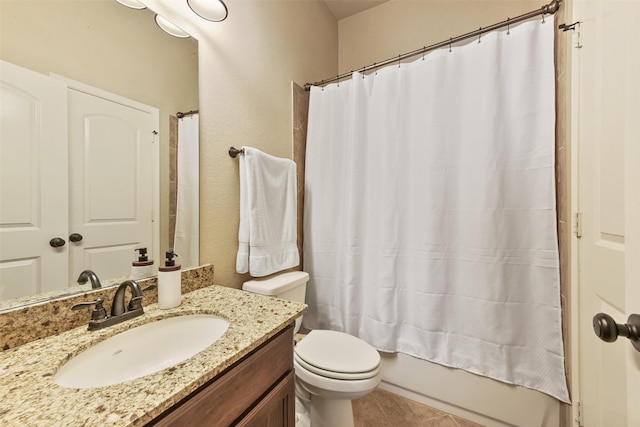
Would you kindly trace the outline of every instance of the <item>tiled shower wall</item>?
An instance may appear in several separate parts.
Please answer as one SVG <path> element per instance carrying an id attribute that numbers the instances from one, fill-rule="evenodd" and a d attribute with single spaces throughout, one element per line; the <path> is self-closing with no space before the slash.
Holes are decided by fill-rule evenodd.
<path id="1" fill-rule="evenodd" d="M 293 128 L 293 159 L 297 165 L 297 185 L 298 211 L 297 215 L 298 221 L 297 233 L 298 237 L 298 248 L 300 256 L 300 266 L 303 267 L 303 253 L 302 249 L 303 235 L 304 193 L 304 183 L 305 161 L 309 100 L 309 93 L 292 81 Z"/>
<path id="2" fill-rule="evenodd" d="M 174 241 L 176 221 L 177 203 L 177 157 L 178 135 L 178 118 L 175 116 L 170 116 L 169 119 L 169 181 L 169 219 L 168 242 L 168 248 L 174 248 Z"/>

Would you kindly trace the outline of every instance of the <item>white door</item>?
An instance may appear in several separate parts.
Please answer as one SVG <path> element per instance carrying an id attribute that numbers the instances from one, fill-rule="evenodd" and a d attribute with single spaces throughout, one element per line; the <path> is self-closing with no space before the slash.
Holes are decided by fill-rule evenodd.
<path id="1" fill-rule="evenodd" d="M 625 338 L 619 337 L 615 343 L 605 343 L 596 337 L 592 324 L 593 315 L 605 312 L 624 325 L 630 314 L 640 313 L 640 53 L 639 41 L 640 1 L 575 1 L 574 6 L 574 21 L 580 21 L 581 48 L 573 51 L 574 128 L 577 144 L 578 211 L 582 213 L 582 237 L 578 239 L 578 262 L 580 391 L 583 425 L 588 427 L 609 426 L 640 426 L 640 355 Z"/>
<path id="2" fill-rule="evenodd" d="M 67 89 L 65 84 L 51 79 L 47 76 L 1 61 L 0 118 L 0 301 L 67 287 L 68 280 L 68 243 L 63 246 L 52 247 L 49 242 L 55 238 L 68 241 L 67 208 L 68 204 L 67 173 L 68 168 L 67 147 Z"/>
<path id="3" fill-rule="evenodd" d="M 154 140 L 155 116 L 149 112 L 70 88 L 69 93 L 70 194 L 70 232 L 82 235 L 82 241 L 70 243 L 70 273 L 73 280 L 83 269 L 92 269 L 99 277 L 122 278 L 130 274 L 135 248 L 148 247 L 149 253 L 154 254 L 153 228 L 154 202 Z"/>

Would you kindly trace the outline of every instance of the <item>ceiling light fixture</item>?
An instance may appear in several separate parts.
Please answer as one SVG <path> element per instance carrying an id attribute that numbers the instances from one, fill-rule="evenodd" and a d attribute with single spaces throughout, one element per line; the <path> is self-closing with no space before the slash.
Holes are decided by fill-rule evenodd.
<path id="1" fill-rule="evenodd" d="M 222 21 L 228 17 L 228 10 L 225 4 L 222 0 L 187 0 L 187 2 L 192 11 L 202 18 L 209 21 L 218 22 Z"/>
<path id="2" fill-rule="evenodd" d="M 137 0 L 115 0 L 119 3 L 130 8 L 136 9 L 139 10 L 144 9 L 147 7 L 146 6 Z"/>
<path id="3" fill-rule="evenodd" d="M 156 14 L 155 16 L 155 20 L 157 24 L 162 30 L 171 35 L 175 37 L 182 38 L 186 38 L 190 37 L 190 35 L 171 22 L 167 19 L 161 16 Z"/>

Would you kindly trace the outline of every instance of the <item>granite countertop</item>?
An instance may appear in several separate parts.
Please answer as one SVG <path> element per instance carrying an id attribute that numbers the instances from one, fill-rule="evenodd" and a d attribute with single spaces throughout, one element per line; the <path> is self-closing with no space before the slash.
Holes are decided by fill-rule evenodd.
<path id="1" fill-rule="evenodd" d="M 272 337 L 301 315 L 306 305 L 214 285 L 184 294 L 180 307 L 161 311 L 155 303 L 146 307 L 144 315 L 98 331 L 88 331 L 86 326 L 34 341 L 0 353 L 0 424 L 4 426 L 30 426 L 53 425 L 76 426 L 141 426 L 158 416 Z M 87 389 L 73 389 L 60 387 L 51 380 L 60 366 L 84 349 L 127 329 L 164 318 L 187 314 L 214 314 L 230 321 L 229 329 L 217 342 L 193 357 L 177 365 L 147 376 L 112 386 Z"/>

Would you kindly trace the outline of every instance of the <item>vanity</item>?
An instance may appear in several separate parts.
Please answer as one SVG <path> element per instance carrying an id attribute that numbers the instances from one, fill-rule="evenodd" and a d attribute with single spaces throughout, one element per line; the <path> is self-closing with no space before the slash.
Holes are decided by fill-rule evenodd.
<path id="1" fill-rule="evenodd" d="M 229 425 L 248 426 L 295 426 L 295 394 L 293 364 L 293 326 L 287 328 L 223 373 L 147 425 L 161 426 L 216 425 L 225 426 Z"/>
<path id="2" fill-rule="evenodd" d="M 168 310 L 159 310 L 156 304 L 144 305 L 144 315 L 98 331 L 88 331 L 86 325 L 27 343 L 0 353 L 0 424 L 11 426 L 52 425 L 79 426 L 173 426 L 196 425 L 221 426 L 233 425 L 250 426 L 294 426 L 293 322 L 305 309 L 306 305 L 213 285 L 184 294 L 181 306 Z M 115 335 L 136 327 L 168 318 L 191 314 L 217 315 L 230 323 L 227 331 L 216 342 L 187 360 L 176 365 L 136 379 L 104 387 L 78 389 L 58 386 L 52 379 L 60 367 L 79 353 Z"/>

